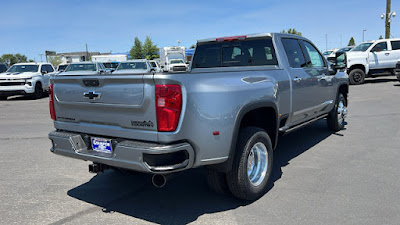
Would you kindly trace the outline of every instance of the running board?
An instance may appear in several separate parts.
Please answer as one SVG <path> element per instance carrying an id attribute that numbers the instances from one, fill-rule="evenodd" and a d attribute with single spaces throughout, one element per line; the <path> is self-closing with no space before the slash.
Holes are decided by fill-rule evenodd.
<path id="1" fill-rule="evenodd" d="M 320 116 L 305 122 L 295 126 L 291 127 L 286 126 L 279 128 L 279 132 L 284 133 L 289 133 L 295 130 L 303 127 L 318 120 L 325 118 L 325 117 L 329 115 L 328 114 L 324 114 Z"/>

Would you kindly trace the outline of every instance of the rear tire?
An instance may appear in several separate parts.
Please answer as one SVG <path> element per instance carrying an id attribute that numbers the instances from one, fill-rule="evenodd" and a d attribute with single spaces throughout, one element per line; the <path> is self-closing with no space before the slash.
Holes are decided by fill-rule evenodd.
<path id="1" fill-rule="evenodd" d="M 0 96 L 0 100 L 7 100 L 8 96 Z"/>
<path id="2" fill-rule="evenodd" d="M 336 132 L 340 131 L 340 130 L 344 129 L 345 121 L 345 119 L 347 115 L 347 103 L 346 99 L 342 93 L 339 93 L 336 100 L 335 106 L 329 114 L 327 118 L 328 128 L 333 131 Z"/>
<path id="3" fill-rule="evenodd" d="M 232 194 L 239 199 L 248 200 L 255 200 L 261 197 L 265 193 L 270 175 L 272 171 L 273 155 L 273 150 L 270 138 L 267 133 L 263 129 L 255 127 L 248 127 L 241 129 L 235 154 L 232 169 L 227 175 L 227 184 Z"/>
<path id="4" fill-rule="evenodd" d="M 350 84 L 355 85 L 363 84 L 365 80 L 365 72 L 363 70 L 359 69 L 352 69 L 349 74 L 349 78 Z"/>
<path id="5" fill-rule="evenodd" d="M 43 87 L 42 89 L 42 84 L 40 83 L 36 83 L 35 87 L 35 91 L 33 95 L 34 100 L 35 99 L 39 99 L 43 98 L 44 94 Z"/>

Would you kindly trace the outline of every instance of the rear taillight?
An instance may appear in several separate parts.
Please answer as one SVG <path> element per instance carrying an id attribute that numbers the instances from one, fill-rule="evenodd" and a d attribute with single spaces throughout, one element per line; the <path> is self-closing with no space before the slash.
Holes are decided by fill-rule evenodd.
<path id="1" fill-rule="evenodd" d="M 53 84 L 50 84 L 49 89 L 50 92 L 49 97 L 49 106 L 51 119 L 56 120 L 56 117 L 54 105 L 54 97 L 53 88 Z"/>
<path id="2" fill-rule="evenodd" d="M 163 132 L 168 132 L 175 131 L 178 125 L 179 119 L 181 113 L 182 103 L 182 93 L 180 85 L 156 85 L 155 88 L 157 123 L 158 131 Z"/>

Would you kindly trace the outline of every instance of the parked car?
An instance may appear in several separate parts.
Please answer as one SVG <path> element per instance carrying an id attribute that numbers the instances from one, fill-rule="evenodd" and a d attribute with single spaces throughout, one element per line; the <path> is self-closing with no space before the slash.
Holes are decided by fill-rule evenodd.
<path id="1" fill-rule="evenodd" d="M 0 63 L 0 73 L 6 72 L 8 69 L 8 68 L 7 64 L 3 63 Z"/>
<path id="2" fill-rule="evenodd" d="M 75 62 L 77 63 L 72 63 L 66 68 L 64 72 L 59 74 L 66 75 L 85 75 L 104 74 L 110 74 L 111 72 L 106 70 L 106 69 L 102 63 L 94 62 Z"/>
<path id="3" fill-rule="evenodd" d="M 52 144 L 51 152 L 68 157 L 94 162 L 88 166 L 90 172 L 101 172 L 108 167 L 115 167 L 153 174 L 152 181 L 155 186 L 161 187 L 165 184 L 167 175 L 180 171 L 203 166 L 207 166 L 207 180 L 211 188 L 219 192 L 227 192 L 240 199 L 255 200 L 264 194 L 272 172 L 274 150 L 278 143 L 279 135 L 293 131 L 317 120 L 327 118 L 328 128 L 334 131 L 340 131 L 344 126 L 347 113 L 348 77 L 344 72 L 338 72 L 337 67 L 330 65 L 310 40 L 300 36 L 278 33 L 267 34 L 265 33 L 230 37 L 212 38 L 198 41 L 191 67 L 187 73 L 164 73 L 136 76 L 117 75 L 94 76 L 76 75 L 71 79 L 62 74 L 53 78 L 50 101 L 50 112 L 56 130 L 48 134 Z M 324 77 L 332 77 L 332 79 L 320 79 Z M 330 84 L 324 85 L 321 80 Z"/>
<path id="4" fill-rule="evenodd" d="M 185 47 L 180 46 L 177 46 L 173 47 L 166 47 L 160 48 L 160 61 L 161 69 L 165 72 L 169 72 L 171 68 L 170 63 L 171 59 L 172 60 L 180 59 L 184 61 L 185 59 Z"/>
<path id="5" fill-rule="evenodd" d="M 52 65 L 47 63 L 19 63 L 13 65 L 5 72 L 0 74 L 0 99 L 5 100 L 8 96 L 19 95 L 30 95 L 37 99 L 44 97 L 44 93 L 49 91 L 50 77 L 54 72 L 54 69 Z"/>
<path id="6" fill-rule="evenodd" d="M 346 53 L 347 67 L 347 72 L 349 75 L 351 85 L 352 84 L 363 84 L 366 78 L 383 72 L 388 71 L 395 75 L 396 64 L 400 56 L 400 39 L 381 39 L 381 40 L 366 42 L 362 43 L 350 51 Z"/>
<path id="7" fill-rule="evenodd" d="M 323 52 L 325 53 L 322 53 L 323 56 L 328 59 L 330 57 L 335 56 L 335 53 L 340 49 L 335 48 L 337 49 L 333 49 Z"/>
<path id="8" fill-rule="evenodd" d="M 335 63 L 336 61 L 336 53 L 344 53 L 349 51 L 353 49 L 356 46 L 348 46 L 343 48 L 342 48 L 336 51 L 331 53 L 332 54 L 327 55 L 326 57 L 329 62 Z"/>
<path id="9" fill-rule="evenodd" d="M 355 46 L 347 46 L 338 50 L 336 51 L 339 52 L 347 52 L 352 50 Z"/>
<path id="10" fill-rule="evenodd" d="M 113 71 L 114 76 L 116 74 L 149 74 L 152 72 L 151 67 L 148 60 L 144 59 L 137 59 L 135 60 L 129 60 L 125 62 L 121 62 L 114 72 Z"/>
<path id="11" fill-rule="evenodd" d="M 118 66 L 119 66 L 119 62 L 104 62 L 102 63 L 103 65 L 106 69 L 106 70 L 111 72 L 115 71 Z"/>
<path id="12" fill-rule="evenodd" d="M 162 72 L 163 72 L 158 62 L 159 61 L 154 60 L 150 60 L 149 63 L 151 67 L 151 70 L 157 73 Z"/>
<path id="13" fill-rule="evenodd" d="M 168 64 L 168 71 L 174 72 L 179 71 L 186 71 L 188 66 L 187 65 L 183 59 L 171 59 Z"/>
<path id="14" fill-rule="evenodd" d="M 57 67 L 56 71 L 58 72 L 62 72 L 66 70 L 65 69 L 68 67 L 69 63 L 62 63 L 64 64 L 59 64 Z"/>
<path id="15" fill-rule="evenodd" d="M 333 50 L 329 50 L 322 53 L 323 56 L 327 56 L 333 53 L 334 51 Z"/>

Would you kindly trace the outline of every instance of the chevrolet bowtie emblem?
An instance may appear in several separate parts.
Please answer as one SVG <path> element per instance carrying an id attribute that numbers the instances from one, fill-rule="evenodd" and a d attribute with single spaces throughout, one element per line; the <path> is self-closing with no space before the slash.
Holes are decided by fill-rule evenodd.
<path id="1" fill-rule="evenodd" d="M 97 93 L 93 91 L 88 91 L 90 92 L 85 92 L 83 93 L 84 97 L 90 99 L 90 100 L 94 100 L 101 97 L 101 93 Z"/>

